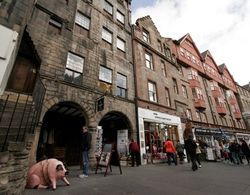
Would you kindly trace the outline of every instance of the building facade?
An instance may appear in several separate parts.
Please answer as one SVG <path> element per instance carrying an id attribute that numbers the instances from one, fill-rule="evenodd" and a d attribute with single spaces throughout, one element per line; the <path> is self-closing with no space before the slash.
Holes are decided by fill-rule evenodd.
<path id="1" fill-rule="evenodd" d="M 117 145 L 118 139 L 118 135 L 121 131 L 125 131 L 127 135 L 125 139 L 125 143 L 121 143 L 117 148 L 123 152 L 127 152 L 126 147 L 128 139 L 132 137 L 136 138 L 136 125 L 135 106 L 134 99 L 135 95 L 132 56 L 130 13 L 130 1 L 102 0 L 104 1 L 67 1 L 63 0 L 55 1 L 51 1 L 37 0 L 35 6 L 31 19 L 27 28 L 37 48 L 38 52 L 42 59 L 40 70 L 42 81 L 46 89 L 40 120 L 41 124 L 41 128 L 36 132 L 41 136 L 37 142 L 37 147 L 36 158 L 39 159 L 45 157 L 55 157 L 63 160 L 69 165 L 77 165 L 81 160 L 81 153 L 80 149 L 81 139 L 81 130 L 82 126 L 88 126 L 93 137 L 91 155 L 92 162 L 96 163 L 95 155 L 99 154 L 103 143 L 113 143 Z"/>
<path id="2" fill-rule="evenodd" d="M 192 92 L 192 98 L 193 102 L 189 105 L 189 110 L 187 113 L 187 117 L 192 124 L 194 135 L 195 133 L 197 139 L 201 139 L 207 142 L 212 148 L 214 145 L 214 139 L 221 139 L 222 137 L 233 138 L 233 133 L 245 131 L 245 126 L 240 112 L 238 103 L 236 99 L 237 92 L 235 82 L 232 76 L 228 70 L 225 64 L 218 66 L 209 51 L 207 51 L 200 53 L 189 33 L 180 39 L 172 41 L 173 49 L 175 51 L 177 62 L 182 68 L 183 76 L 188 79 L 190 88 Z"/>
<path id="3" fill-rule="evenodd" d="M 183 136 L 182 119 L 185 115 L 185 111 L 188 107 L 187 100 L 190 94 L 187 89 L 188 85 L 188 81 L 181 75 L 179 67 L 176 63 L 176 59 L 171 50 L 170 46 L 167 42 L 166 38 L 162 37 L 155 26 L 150 16 L 146 16 L 138 19 L 133 27 L 133 49 L 134 53 L 135 75 L 138 119 L 138 129 L 142 164 L 162 160 L 165 158 L 163 151 L 164 149 L 163 145 L 167 138 L 173 139 L 174 145 L 179 139 L 183 144 Z"/>
<path id="4" fill-rule="evenodd" d="M 246 132 L 241 134 L 238 134 L 238 138 L 242 138 L 249 143 L 250 143 L 250 139 L 249 135 L 250 131 L 250 90 L 249 85 L 239 86 L 241 85 L 236 84 L 236 86 L 238 93 L 236 97 L 239 103 L 240 108 L 242 115 L 244 121 L 246 126 Z"/>

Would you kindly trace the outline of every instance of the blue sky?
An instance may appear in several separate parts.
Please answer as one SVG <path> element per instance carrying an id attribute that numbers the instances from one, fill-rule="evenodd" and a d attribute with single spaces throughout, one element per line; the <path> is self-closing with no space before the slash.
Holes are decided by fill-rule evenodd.
<path id="1" fill-rule="evenodd" d="M 145 7 L 150 6 L 152 6 L 155 2 L 155 0 L 132 0 L 132 5 L 131 3 L 132 9 L 132 11 L 136 10 L 136 9 Z"/>
<path id="2" fill-rule="evenodd" d="M 160 34 L 164 37 L 169 37 L 177 40 L 189 32 L 201 53 L 206 50 L 209 50 L 218 66 L 225 63 L 230 72 L 233 76 L 235 81 L 242 85 L 248 84 L 250 81 L 249 71 L 250 73 L 250 63 L 248 59 L 249 53 L 250 37 L 250 0 L 132 0 L 132 23 L 135 23 L 136 19 L 149 15 L 150 15 Z"/>

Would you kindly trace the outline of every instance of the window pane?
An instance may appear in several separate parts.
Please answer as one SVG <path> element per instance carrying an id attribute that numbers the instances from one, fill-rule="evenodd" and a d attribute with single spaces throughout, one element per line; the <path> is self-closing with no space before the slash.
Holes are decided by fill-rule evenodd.
<path id="1" fill-rule="evenodd" d="M 102 66 L 100 66 L 99 79 L 106 82 L 111 83 L 112 83 L 112 71 L 109 69 Z"/>
<path id="2" fill-rule="evenodd" d="M 75 71 L 78 72 L 82 73 L 83 71 L 84 58 L 82 58 L 69 52 L 68 54 L 66 67 Z"/>
<path id="3" fill-rule="evenodd" d="M 127 77 L 123 75 L 119 74 L 117 74 L 117 86 L 118 86 L 125 89 L 127 88 Z"/>
<path id="4" fill-rule="evenodd" d="M 82 14 L 78 12 L 76 14 L 75 23 L 76 23 L 85 28 L 89 30 L 90 23 L 90 19 Z"/>
<path id="5" fill-rule="evenodd" d="M 125 51 L 125 41 L 121 40 L 123 39 L 117 38 L 117 48 L 118 48 L 123 51 Z"/>
<path id="6" fill-rule="evenodd" d="M 113 15 L 113 7 L 109 2 L 105 1 L 104 4 L 104 10 L 105 10 L 112 15 Z"/>
<path id="7" fill-rule="evenodd" d="M 103 28 L 102 33 L 102 38 L 108 42 L 112 44 L 112 33 L 111 33 L 107 30 Z"/>
<path id="8" fill-rule="evenodd" d="M 117 9 L 117 20 L 124 24 L 125 20 L 125 16 L 119 11 Z"/>

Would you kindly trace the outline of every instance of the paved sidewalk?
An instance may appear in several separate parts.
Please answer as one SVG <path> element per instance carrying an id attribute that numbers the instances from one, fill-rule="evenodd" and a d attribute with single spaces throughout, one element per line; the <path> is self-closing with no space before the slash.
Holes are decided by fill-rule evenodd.
<path id="1" fill-rule="evenodd" d="M 175 165 L 169 166 L 166 164 L 149 165 L 137 167 L 122 167 L 123 174 L 120 175 L 118 167 L 112 166 L 113 172 L 104 177 L 102 173 L 94 174 L 92 172 L 88 178 L 81 179 L 76 176 L 81 172 L 79 168 L 71 167 L 71 171 L 68 178 L 71 184 L 70 186 L 65 186 L 60 180 L 58 183 L 56 192 L 50 189 L 40 190 L 32 189 L 28 189 L 25 191 L 25 195 L 44 195 L 48 194 L 59 195 L 76 195 L 80 194 L 89 195 L 103 195 L 107 194 L 112 195 L 121 195 L 125 194 L 134 195 L 184 195 L 227 195 L 225 194 L 234 195 L 250 195 L 250 166 L 246 165 L 232 165 L 220 162 L 203 162 L 202 167 L 196 172 L 191 171 L 191 165 L 187 163 L 182 165 L 174 166 Z"/>

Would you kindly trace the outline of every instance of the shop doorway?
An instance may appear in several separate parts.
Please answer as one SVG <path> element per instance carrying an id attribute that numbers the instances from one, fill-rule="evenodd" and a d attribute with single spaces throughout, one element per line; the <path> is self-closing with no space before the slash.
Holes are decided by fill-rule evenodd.
<path id="1" fill-rule="evenodd" d="M 86 118 L 82 109 L 81 106 L 73 102 L 61 102 L 51 107 L 46 113 L 43 119 L 37 152 L 37 160 L 40 160 L 44 158 L 56 158 L 64 162 L 69 166 L 74 165 L 79 165 L 81 161 L 80 143 L 81 141 L 81 130 L 83 125 L 86 125 Z"/>
<path id="2" fill-rule="evenodd" d="M 115 147 L 116 148 L 123 153 L 127 153 L 128 148 L 127 147 L 129 140 L 131 136 L 131 125 L 129 120 L 126 115 L 120 112 L 113 111 L 106 114 L 101 120 L 98 125 L 101 126 L 102 130 L 102 137 L 103 143 L 101 144 L 109 143 L 113 143 Z"/>

